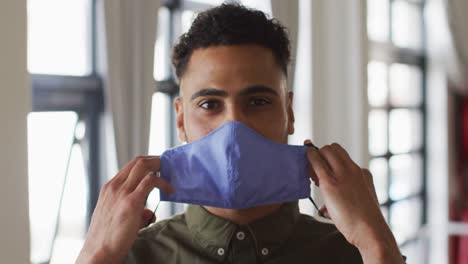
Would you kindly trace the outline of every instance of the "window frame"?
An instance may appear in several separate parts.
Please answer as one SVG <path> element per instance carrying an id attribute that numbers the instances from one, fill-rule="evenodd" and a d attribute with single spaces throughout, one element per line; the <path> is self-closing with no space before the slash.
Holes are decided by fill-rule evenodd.
<path id="1" fill-rule="evenodd" d="M 97 203 L 101 186 L 105 183 L 105 178 L 102 173 L 101 163 L 102 159 L 101 118 L 104 110 L 103 83 L 101 78 L 97 72 L 97 37 L 96 0 L 90 0 L 91 7 L 90 11 L 91 69 L 91 74 L 83 76 L 60 75 L 46 74 L 38 74 L 30 73 L 32 98 L 32 112 L 72 111 L 78 113 L 78 120 L 85 123 L 86 130 L 83 140 L 78 140 L 75 135 L 71 147 L 75 144 L 81 144 L 83 151 L 83 157 L 88 186 L 87 208 L 86 217 L 86 229 L 88 229 L 91 221 L 92 214 Z M 60 223 L 59 219 L 61 212 L 60 205 L 57 214 L 57 220 L 50 251 L 49 259 L 40 264 L 50 263 L 53 253 L 55 242 L 58 236 L 58 232 Z M 63 193 L 66 183 L 62 187 L 62 193 L 59 204 L 62 204 L 63 197 Z"/>
<path id="2" fill-rule="evenodd" d="M 391 209 L 395 204 L 415 198 L 420 198 L 422 202 L 421 221 L 419 228 L 420 231 L 427 222 L 427 130 L 427 73 L 426 30 L 424 16 L 425 0 L 416 1 L 412 0 L 404 0 L 407 4 L 417 5 L 421 14 L 421 32 L 422 46 L 420 50 L 400 47 L 393 44 L 392 22 L 394 15 L 392 11 L 392 7 L 395 0 L 388 0 L 389 4 L 389 19 L 388 23 L 389 29 L 389 34 L 388 39 L 384 42 L 379 42 L 369 39 L 368 40 L 369 53 L 368 62 L 375 61 L 382 62 L 388 65 L 395 63 L 399 63 L 410 66 L 415 66 L 421 70 L 421 91 L 422 101 L 420 105 L 416 106 L 395 106 L 390 104 L 388 97 L 385 106 L 377 107 L 368 104 L 369 110 L 369 115 L 372 110 L 384 110 L 388 117 L 386 122 L 387 124 L 387 150 L 385 154 L 381 155 L 370 155 L 370 159 L 383 158 L 387 161 L 387 187 L 386 191 L 387 195 L 387 200 L 380 205 L 388 212 L 388 219 L 392 218 Z M 416 149 L 401 153 L 391 153 L 389 141 L 390 135 L 390 112 L 396 109 L 414 110 L 421 113 L 422 120 L 422 135 L 422 145 Z M 419 154 L 422 159 L 421 169 L 422 177 L 422 182 L 421 191 L 407 196 L 400 199 L 394 199 L 389 195 L 393 175 L 390 168 L 390 158 L 403 154 Z M 420 241 L 419 232 L 418 232 L 398 245 L 403 248 L 410 244 Z M 387 95 L 390 91 L 389 78 L 386 83 L 389 88 Z"/>

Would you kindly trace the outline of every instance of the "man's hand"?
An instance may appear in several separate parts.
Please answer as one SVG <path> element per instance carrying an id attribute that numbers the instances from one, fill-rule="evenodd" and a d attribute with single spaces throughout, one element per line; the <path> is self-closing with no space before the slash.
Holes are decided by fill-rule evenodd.
<path id="1" fill-rule="evenodd" d="M 404 263 L 394 238 L 380 210 L 372 180 L 372 176 L 368 170 L 362 169 L 352 161 L 347 152 L 339 145 L 335 143 L 331 145 L 327 145 L 320 149 L 309 148 L 307 154 L 311 165 L 310 176 L 322 192 L 326 208 L 326 212 L 338 229 L 348 241 L 359 249 L 365 263 Z M 304 143 L 312 143 L 308 140 Z"/>
<path id="2" fill-rule="evenodd" d="M 169 193 L 175 190 L 162 178 L 156 176 L 156 172 L 160 171 L 160 160 L 158 156 L 137 157 L 130 162 L 112 179 L 101 189 L 100 195 L 94 212 L 85 243 L 76 262 L 77 263 L 121 263 L 124 259 L 137 237 L 138 230 L 145 226 L 153 217 L 153 213 L 149 209 L 145 209 L 146 198 L 154 188 L 158 188 L 165 192 Z"/>

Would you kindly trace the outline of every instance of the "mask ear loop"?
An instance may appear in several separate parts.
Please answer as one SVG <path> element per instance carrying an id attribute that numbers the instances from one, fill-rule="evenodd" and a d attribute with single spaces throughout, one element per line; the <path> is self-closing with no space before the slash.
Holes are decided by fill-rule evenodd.
<path id="1" fill-rule="evenodd" d="M 320 211 L 318 207 L 310 195 L 309 198 L 309 199 L 312 203 L 316 209 L 319 215 L 320 216 L 324 218 L 325 218 L 324 214 Z"/>
<path id="2" fill-rule="evenodd" d="M 321 212 L 317 205 L 314 201 L 310 195 L 309 198 L 309 199 L 316 209 L 319 215 L 320 216 L 325 218 L 324 214 Z M 308 147 L 311 147 L 317 150 L 318 150 L 320 149 L 313 144 L 311 143 L 305 143 L 304 145 Z"/>
<path id="3" fill-rule="evenodd" d="M 161 201 L 158 201 L 158 202 L 153 212 L 152 216 L 148 222 L 146 226 L 149 226 L 152 222 L 155 217 L 156 212 L 159 206 Z"/>

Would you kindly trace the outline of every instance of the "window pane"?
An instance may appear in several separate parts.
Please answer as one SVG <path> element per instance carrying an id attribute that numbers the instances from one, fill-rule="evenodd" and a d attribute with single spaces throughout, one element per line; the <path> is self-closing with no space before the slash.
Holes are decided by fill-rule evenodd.
<path id="1" fill-rule="evenodd" d="M 417 49 L 421 49 L 422 45 L 422 11 L 418 5 L 409 3 L 403 0 L 395 0 L 392 5 L 392 36 L 394 44 L 400 47 Z"/>
<path id="2" fill-rule="evenodd" d="M 171 122 L 170 124 L 171 99 L 167 94 L 157 92 L 153 94 L 152 101 L 152 112 L 151 119 L 150 132 L 149 155 L 161 155 L 164 151 L 170 147 L 170 135 L 169 137 Z M 171 203 L 166 202 L 162 202 L 158 208 L 156 215 L 158 221 L 166 219 L 171 216 Z M 155 189 L 150 194 L 147 200 L 147 206 L 150 210 L 154 210 L 159 200 L 159 190 Z"/>
<path id="3" fill-rule="evenodd" d="M 75 144 L 72 149 L 71 158 L 62 205 L 60 217 L 60 223 L 56 241 L 54 247 L 51 264 L 69 263 L 73 263 L 76 259 L 83 245 L 86 232 L 87 200 L 88 194 L 88 189 L 87 180 L 81 146 Z"/>
<path id="4" fill-rule="evenodd" d="M 198 14 L 191 10 L 184 10 L 182 13 L 181 20 L 182 18 L 182 32 L 187 32 L 190 28 L 191 25 L 196 16 Z"/>
<path id="5" fill-rule="evenodd" d="M 259 10 L 263 12 L 271 17 L 272 13 L 271 1 L 267 1 L 249 0 L 241 0 L 241 3 L 247 7 Z"/>
<path id="6" fill-rule="evenodd" d="M 371 159 L 369 167 L 373 177 L 374 184 L 376 191 L 378 197 L 379 203 L 384 203 L 388 198 L 388 193 L 387 189 L 388 183 L 388 169 L 387 160 L 384 158 Z"/>
<path id="7" fill-rule="evenodd" d="M 427 241 L 423 239 L 418 239 L 408 244 L 401 248 L 401 252 L 405 257 L 406 255 L 407 259 L 406 263 L 429 263 L 428 256 L 428 250 L 429 246 Z"/>
<path id="8" fill-rule="evenodd" d="M 369 150 L 372 155 L 384 155 L 387 151 L 387 113 L 383 110 L 372 110 L 369 115 Z"/>
<path id="9" fill-rule="evenodd" d="M 387 224 L 389 223 L 388 208 L 389 207 L 382 206 L 380 207 L 381 211 L 382 215 L 383 215 L 385 220 L 386 220 Z"/>
<path id="10" fill-rule="evenodd" d="M 74 128 L 77 121 L 77 114 L 73 112 L 37 112 L 28 115 L 28 150 L 29 184 L 29 205 L 31 236 L 31 261 L 35 263 L 47 261 L 50 256 L 53 236 L 55 228 L 60 196 L 62 190 L 68 157 L 72 145 L 74 134 Z"/>
<path id="11" fill-rule="evenodd" d="M 370 106 L 378 107 L 383 106 L 387 103 L 388 85 L 388 73 L 387 75 L 388 67 L 384 62 L 373 61 L 368 64 L 368 98 Z"/>
<path id="12" fill-rule="evenodd" d="M 398 243 L 401 243 L 408 239 L 409 239 L 416 235 L 417 231 L 420 229 L 422 222 L 422 201 L 419 197 L 415 198 L 398 202 L 392 205 L 390 209 L 390 221 L 392 230 Z"/>
<path id="13" fill-rule="evenodd" d="M 390 193 L 390 197 L 395 200 L 396 199 L 401 199 L 421 191 L 423 183 L 422 179 L 423 175 L 422 170 L 423 166 L 422 162 L 422 158 L 420 155 L 416 154 L 409 155 L 405 154 L 406 155 L 400 155 L 392 156 L 390 160 L 391 178 Z"/>
<path id="14" fill-rule="evenodd" d="M 406 152 L 420 148 L 422 144 L 422 115 L 420 111 L 411 110 L 403 109 L 397 109 L 390 112 L 390 151 L 393 153 L 399 153 Z"/>
<path id="15" fill-rule="evenodd" d="M 28 0 L 28 68 L 31 73 L 66 75 L 86 75 L 91 73 L 91 36 L 90 32 L 91 12 L 91 0 L 71 0 L 67 1 L 57 0 Z"/>
<path id="16" fill-rule="evenodd" d="M 201 3 L 205 4 L 214 5 L 220 5 L 227 0 L 185 0 L 183 1 L 190 2 Z"/>
<path id="17" fill-rule="evenodd" d="M 367 27 L 369 39 L 376 41 L 383 42 L 388 41 L 389 37 L 389 0 L 367 0 Z"/>
<path id="18" fill-rule="evenodd" d="M 154 72 L 154 76 L 155 80 L 159 81 L 164 80 L 169 78 L 171 73 L 171 64 L 170 60 L 171 52 L 171 44 L 169 30 L 170 17 L 170 13 L 168 9 L 164 7 L 161 7 L 158 12 L 158 32 L 155 45 Z"/>
<path id="19" fill-rule="evenodd" d="M 403 64 L 392 64 L 390 68 L 390 101 L 392 105 L 397 106 L 419 106 L 422 102 L 422 77 L 421 70 L 417 67 L 407 65 Z"/>
<path id="20" fill-rule="evenodd" d="M 171 100 L 167 94 L 157 92 L 153 94 L 152 101 L 152 108 L 151 117 L 150 132 L 149 155 L 159 155 L 169 147 L 169 139 L 170 141 L 169 133 L 170 131 L 169 126 L 171 125 L 170 122 Z"/>

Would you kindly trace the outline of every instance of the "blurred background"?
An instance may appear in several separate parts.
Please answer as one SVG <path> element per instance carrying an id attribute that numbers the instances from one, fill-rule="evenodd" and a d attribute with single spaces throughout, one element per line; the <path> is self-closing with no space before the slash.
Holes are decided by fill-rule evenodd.
<path id="1" fill-rule="evenodd" d="M 0 252 L 4 263 L 72 263 L 81 249 L 100 188 L 129 160 L 138 155 L 150 154 L 157 155 L 178 144 L 172 100 L 179 94 L 170 63 L 171 48 L 181 34 L 187 31 L 198 12 L 225 2 L 221 0 L 0 0 L 0 7 L 0 168 L 2 172 L 0 188 Z M 301 144 L 305 138 L 312 138 L 317 145 L 340 142 L 358 164 L 371 169 L 382 211 L 409 263 L 468 264 L 468 70 L 468 3 L 463 0 L 244 0 L 237 2 L 261 10 L 283 22 L 289 29 L 293 52 L 289 86 L 295 92 L 296 132 L 289 140 L 290 144 Z M 160 221 L 183 211 L 185 205 L 163 202 L 156 213 Z M 307 201 L 300 201 L 302 213 L 317 215 Z M 154 190 L 148 200 L 148 207 L 153 210 L 160 196 Z M 313 189 L 313 195 L 322 204 L 319 190 Z"/>

